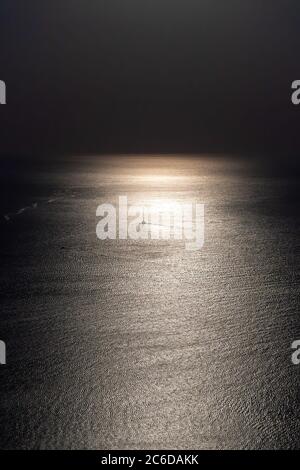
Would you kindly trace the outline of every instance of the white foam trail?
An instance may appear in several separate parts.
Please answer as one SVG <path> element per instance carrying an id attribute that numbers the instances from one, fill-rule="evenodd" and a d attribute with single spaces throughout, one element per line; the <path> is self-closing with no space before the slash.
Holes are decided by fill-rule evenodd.
<path id="1" fill-rule="evenodd" d="M 17 213 L 17 215 L 19 215 L 26 211 L 28 209 L 26 206 L 25 208 L 21 208 Z"/>

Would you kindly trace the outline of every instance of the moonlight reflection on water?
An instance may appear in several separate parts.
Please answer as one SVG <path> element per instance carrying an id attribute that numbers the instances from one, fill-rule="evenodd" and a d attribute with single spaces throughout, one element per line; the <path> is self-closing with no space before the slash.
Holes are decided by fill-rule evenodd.
<path id="1" fill-rule="evenodd" d="M 179 449 L 202 448 L 264 448 L 299 447 L 298 393 L 300 373 L 291 363 L 290 346 L 300 332 L 298 319 L 299 303 L 298 267 L 295 254 L 299 248 L 297 233 L 299 218 L 296 200 L 285 199 L 287 180 L 255 174 L 245 162 L 228 158 L 148 157 L 117 157 L 109 163 L 103 159 L 90 159 L 33 177 L 50 191 L 45 195 L 33 184 L 32 194 L 38 205 L 35 211 L 27 211 L 5 226 L 1 235 L 5 253 L 1 260 L 1 290 L 5 293 L 1 301 L 1 334 L 7 339 L 9 367 L 0 370 L 1 377 L 0 388 L 5 429 L 1 436 L 1 448 L 94 448 L 98 449 L 167 448 Z M 195 201 L 205 204 L 205 245 L 200 251 L 188 252 L 177 240 L 98 240 L 95 231 L 97 205 L 108 202 L 115 204 L 120 195 L 127 195 L 129 203 L 156 201 L 158 206 Z M 289 182 L 289 190 L 296 192 L 297 180 Z M 43 204 L 50 199 L 55 201 L 51 204 Z"/>

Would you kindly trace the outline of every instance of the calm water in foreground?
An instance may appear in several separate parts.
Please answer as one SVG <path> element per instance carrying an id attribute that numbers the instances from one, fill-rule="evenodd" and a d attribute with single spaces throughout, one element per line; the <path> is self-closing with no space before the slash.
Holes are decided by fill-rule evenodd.
<path id="1" fill-rule="evenodd" d="M 7 343 L 7 366 L 0 366 L 0 386 L 2 425 L 0 448 L 37 449 L 149 449 L 300 448 L 300 368 L 291 363 L 291 343 L 300 337 L 299 296 L 299 179 L 268 175 L 242 160 L 219 158 L 163 157 L 115 158 L 90 158 L 22 169 L 21 183 L 10 168 L 5 177 L 8 198 L 2 203 L 0 287 L 1 291 L 0 338 Z M 96 237 L 96 207 L 103 202 L 116 203 L 119 195 L 127 195 L 130 202 L 146 204 L 153 200 L 205 203 L 205 244 L 203 250 L 189 253 L 181 241 L 99 241 Z"/>

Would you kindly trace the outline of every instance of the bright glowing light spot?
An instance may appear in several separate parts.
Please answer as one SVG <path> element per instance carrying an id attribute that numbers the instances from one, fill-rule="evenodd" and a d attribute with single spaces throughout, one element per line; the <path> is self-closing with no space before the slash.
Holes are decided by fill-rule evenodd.
<path id="1" fill-rule="evenodd" d="M 156 198 L 149 201 L 149 206 L 154 210 L 158 212 L 161 212 L 173 214 L 179 211 L 180 210 L 180 206 L 178 202 L 174 199 L 162 199 Z"/>
<path id="2" fill-rule="evenodd" d="M 134 181 L 135 183 L 148 184 L 162 184 L 175 185 L 185 180 L 185 177 L 181 176 L 168 175 L 160 174 L 161 175 L 155 174 L 149 174 L 147 175 L 139 175 L 134 177 Z"/>

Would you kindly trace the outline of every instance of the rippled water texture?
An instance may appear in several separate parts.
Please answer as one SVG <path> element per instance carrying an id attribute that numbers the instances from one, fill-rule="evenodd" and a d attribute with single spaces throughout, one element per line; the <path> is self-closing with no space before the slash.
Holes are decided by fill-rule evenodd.
<path id="1" fill-rule="evenodd" d="M 0 440 L 1 448 L 99 449 L 172 448 L 176 449 L 257 448 L 299 448 L 300 367 L 291 364 L 291 343 L 300 337 L 299 306 L 299 179 L 265 174 L 244 160 L 227 158 L 183 157 L 140 157 L 88 158 L 24 170 L 16 188 L 11 171 L 6 182 L 8 199 L 2 204 L 1 235 L 1 319 L 0 338 L 7 343 L 7 366 L 0 366 L 1 413 L 4 418 Z M 188 252 L 181 241 L 99 241 L 96 237 L 96 207 L 103 202 L 116 203 L 119 195 L 127 195 L 130 202 L 147 204 L 154 199 L 205 203 L 205 245 L 201 251 Z"/>

